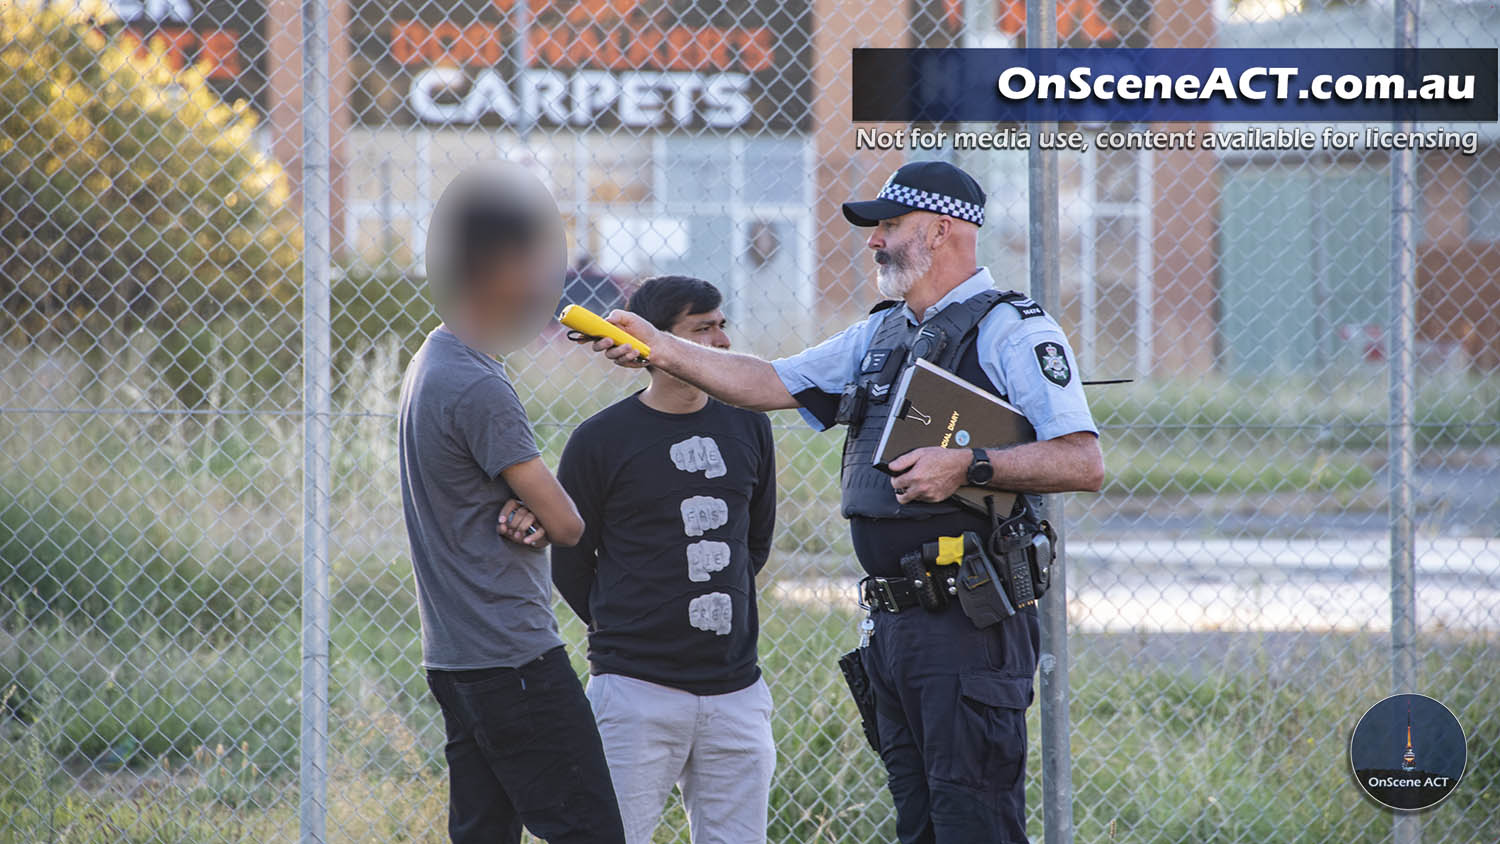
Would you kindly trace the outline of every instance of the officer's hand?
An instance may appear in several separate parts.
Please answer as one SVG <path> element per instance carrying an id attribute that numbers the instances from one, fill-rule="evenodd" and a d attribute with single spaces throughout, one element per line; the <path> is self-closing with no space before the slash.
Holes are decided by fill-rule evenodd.
<path id="1" fill-rule="evenodd" d="M 952 496 L 967 478 L 967 472 L 974 453 L 969 449 L 954 449 L 938 447 L 926 447 L 913 450 L 891 461 L 889 466 L 894 475 L 891 482 L 899 501 L 904 504 L 915 501 L 940 502 Z"/>
<path id="2" fill-rule="evenodd" d="M 615 309 L 605 319 L 640 340 L 653 350 L 653 355 L 661 341 L 661 333 L 647 321 L 632 312 Z M 611 338 L 598 338 L 592 342 L 592 349 L 597 352 L 603 352 L 607 358 L 624 367 L 635 368 L 643 368 L 647 363 L 632 346 L 616 344 Z"/>

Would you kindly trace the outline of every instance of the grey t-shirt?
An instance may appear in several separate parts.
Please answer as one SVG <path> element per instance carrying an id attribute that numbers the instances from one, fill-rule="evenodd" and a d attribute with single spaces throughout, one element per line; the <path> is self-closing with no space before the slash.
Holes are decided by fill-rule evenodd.
<path id="1" fill-rule="evenodd" d="M 513 493 L 500 474 L 504 469 L 540 455 L 524 409 L 501 364 L 465 345 L 444 326 L 431 332 L 409 365 L 401 388 L 398 429 L 400 470 L 405 521 L 411 550 L 423 641 L 423 663 L 426 668 L 450 670 L 521 666 L 561 643 L 551 605 L 550 565 L 546 553 L 506 541 L 495 532 L 499 511 Z"/>

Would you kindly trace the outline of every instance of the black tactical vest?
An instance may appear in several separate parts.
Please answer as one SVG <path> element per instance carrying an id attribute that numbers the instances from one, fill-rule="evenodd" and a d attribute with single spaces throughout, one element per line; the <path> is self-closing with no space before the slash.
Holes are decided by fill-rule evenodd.
<path id="1" fill-rule="evenodd" d="M 847 425 L 841 471 L 843 517 L 919 519 L 961 511 L 960 505 L 946 502 L 916 502 L 901 504 L 895 496 L 890 476 L 871 465 L 887 417 L 898 410 L 889 399 L 895 383 L 910 361 L 921 358 L 952 373 L 975 343 L 979 321 L 1000 303 L 1012 304 L 1024 317 L 1041 316 L 1041 308 L 1021 293 L 987 290 L 964 301 L 952 303 L 917 327 L 909 326 L 899 301 L 882 303 L 875 310 L 880 321 L 854 381 L 845 388 L 837 421 Z"/>

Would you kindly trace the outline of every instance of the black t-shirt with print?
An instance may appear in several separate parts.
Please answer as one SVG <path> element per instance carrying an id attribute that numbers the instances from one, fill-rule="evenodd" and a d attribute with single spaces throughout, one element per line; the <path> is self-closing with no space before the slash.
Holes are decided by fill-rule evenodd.
<path id="1" fill-rule="evenodd" d="M 575 548 L 553 548 L 553 579 L 561 595 L 588 625 L 590 672 L 621 674 L 703 695 L 722 694 L 743 689 L 758 680 L 755 577 L 768 559 L 775 519 L 775 457 L 770 423 L 766 414 L 735 408 L 711 399 L 701 411 L 685 414 L 664 413 L 646 406 L 635 394 L 601 411 L 577 427 L 563 451 L 558 475 L 586 522 L 585 535 Z"/>

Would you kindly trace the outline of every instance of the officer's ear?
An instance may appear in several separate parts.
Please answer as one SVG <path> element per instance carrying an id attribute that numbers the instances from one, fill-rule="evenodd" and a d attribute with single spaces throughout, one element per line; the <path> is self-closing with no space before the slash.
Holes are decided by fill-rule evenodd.
<path id="1" fill-rule="evenodd" d="M 928 231 L 927 244 L 930 250 L 935 250 L 951 236 L 953 223 L 952 218 L 945 215 L 937 215 L 933 224 Z"/>

